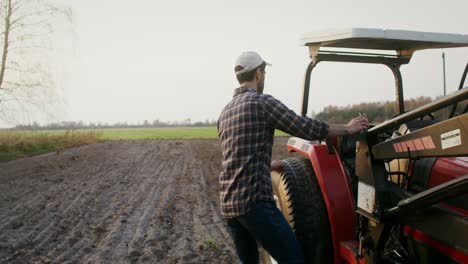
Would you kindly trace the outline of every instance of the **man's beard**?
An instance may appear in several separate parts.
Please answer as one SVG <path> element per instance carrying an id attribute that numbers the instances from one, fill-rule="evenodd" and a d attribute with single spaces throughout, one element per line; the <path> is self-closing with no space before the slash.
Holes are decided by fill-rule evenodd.
<path id="1" fill-rule="evenodd" d="M 259 81 L 257 84 L 257 90 L 259 93 L 263 93 L 264 87 L 264 79 L 260 80 Z"/>

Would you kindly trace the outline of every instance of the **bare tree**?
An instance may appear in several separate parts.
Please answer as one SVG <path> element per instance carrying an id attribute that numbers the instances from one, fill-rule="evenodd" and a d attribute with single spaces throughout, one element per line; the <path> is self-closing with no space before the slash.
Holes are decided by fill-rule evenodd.
<path id="1" fill-rule="evenodd" d="M 9 122 L 13 122 L 18 119 L 23 121 L 30 114 L 47 114 L 51 105 L 57 100 L 53 75 L 50 69 L 48 57 L 51 49 L 51 38 L 55 28 L 71 21 L 71 10 L 52 0 L 0 0 L 0 50 L 1 54 L 0 77 L 0 119 Z"/>

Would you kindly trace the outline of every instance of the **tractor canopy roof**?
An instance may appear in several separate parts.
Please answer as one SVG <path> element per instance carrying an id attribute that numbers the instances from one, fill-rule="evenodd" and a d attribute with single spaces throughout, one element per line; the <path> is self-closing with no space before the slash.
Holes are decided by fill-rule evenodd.
<path id="1" fill-rule="evenodd" d="M 301 45 L 312 46 L 319 50 L 320 47 L 341 48 L 383 50 L 404 51 L 411 53 L 418 50 L 429 49 L 449 48 L 454 47 L 468 47 L 468 35 L 439 33 L 399 30 L 378 29 L 364 28 L 350 28 L 348 29 L 338 29 L 321 31 L 304 34 L 301 40 Z"/>
<path id="2" fill-rule="evenodd" d="M 468 47 L 468 35 L 424 32 L 415 31 L 397 30 L 371 29 L 369 28 L 351 28 L 347 29 L 340 29 L 328 30 L 304 34 L 301 40 L 302 45 L 307 46 L 311 60 L 307 69 L 304 85 L 302 108 L 301 114 L 306 116 L 307 112 L 311 73 L 317 64 L 323 61 L 334 62 L 343 62 L 377 64 L 381 64 L 385 65 L 392 70 L 395 78 L 396 94 L 399 113 L 404 113 L 404 103 L 402 78 L 400 70 L 400 66 L 409 63 L 414 53 L 419 50 L 461 47 Z"/>

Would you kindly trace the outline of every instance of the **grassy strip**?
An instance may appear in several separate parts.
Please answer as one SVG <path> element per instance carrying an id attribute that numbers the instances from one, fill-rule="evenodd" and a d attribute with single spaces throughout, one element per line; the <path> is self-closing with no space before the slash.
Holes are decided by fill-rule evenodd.
<path id="1" fill-rule="evenodd" d="M 98 130 L 100 133 L 100 140 L 139 139 L 182 139 L 205 138 L 217 138 L 217 131 L 216 127 L 169 127 L 165 128 L 130 128 L 108 129 L 102 129 Z"/>
<path id="2" fill-rule="evenodd" d="M 58 150 L 82 145 L 94 143 L 98 141 L 98 132 L 94 131 L 64 131 L 60 132 L 34 131 L 16 131 L 8 130 L 0 132 L 0 162 L 7 161 L 19 158 L 31 156 Z"/>
<path id="3" fill-rule="evenodd" d="M 62 130 L 36 131 L 0 130 L 0 162 L 41 154 L 62 149 L 108 140 L 124 140 L 147 139 L 183 139 L 206 138 L 218 138 L 216 127 L 171 127 L 169 128 L 131 128 L 109 129 L 83 130 Z M 280 131 L 276 131 L 275 136 L 285 136 L 286 134 Z"/>
<path id="4" fill-rule="evenodd" d="M 217 127 L 169 127 L 167 128 L 132 128 L 110 129 L 104 129 L 98 130 L 100 133 L 100 140 L 136 139 L 184 139 L 207 138 L 218 138 Z M 287 134 L 276 129 L 275 134 L 277 136 L 287 136 Z"/>

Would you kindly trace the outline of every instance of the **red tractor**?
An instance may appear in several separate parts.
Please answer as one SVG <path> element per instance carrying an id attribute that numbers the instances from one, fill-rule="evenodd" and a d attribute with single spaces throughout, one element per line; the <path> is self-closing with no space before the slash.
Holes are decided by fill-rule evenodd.
<path id="1" fill-rule="evenodd" d="M 411 111 L 405 112 L 400 66 L 409 63 L 414 52 L 420 50 L 459 47 L 468 47 L 468 35 L 444 34 L 395 30 L 353 29 L 340 31 L 309 34 L 303 38 L 304 45 L 308 47 L 312 61 L 306 71 L 303 96 L 302 115 L 307 114 L 311 72 L 321 61 L 381 64 L 388 66 L 394 74 L 396 87 L 396 100 L 399 114 L 356 135 L 340 137 L 324 142 L 313 142 L 294 137 L 289 139 L 287 146 L 289 152 L 296 152 L 304 156 L 272 162 L 272 179 L 275 198 L 279 207 L 292 227 L 303 247 L 308 263 L 468 263 L 468 87 L 463 88 L 468 69 L 467 63 L 458 91 Z M 435 119 L 433 113 L 444 112 L 447 117 Z M 393 55 L 387 51 L 395 51 Z"/>

